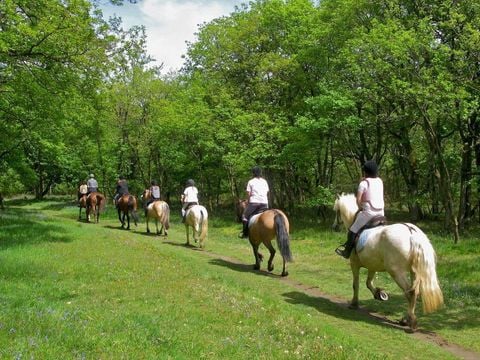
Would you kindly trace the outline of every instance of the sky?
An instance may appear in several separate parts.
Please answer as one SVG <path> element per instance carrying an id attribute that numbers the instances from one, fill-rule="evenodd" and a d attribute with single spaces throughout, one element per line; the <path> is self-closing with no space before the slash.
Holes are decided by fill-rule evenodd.
<path id="1" fill-rule="evenodd" d="M 227 16 L 234 11 L 235 7 L 247 2 L 246 0 L 142 0 L 132 5 L 127 0 L 123 6 L 105 5 L 101 7 L 105 19 L 115 14 L 121 17 L 124 29 L 137 25 L 145 25 L 147 37 L 147 52 L 156 60 L 155 65 L 164 64 L 162 73 L 179 70 L 183 63 L 182 55 L 186 53 L 187 48 L 186 41 L 193 42 L 199 25 L 222 16 Z"/>

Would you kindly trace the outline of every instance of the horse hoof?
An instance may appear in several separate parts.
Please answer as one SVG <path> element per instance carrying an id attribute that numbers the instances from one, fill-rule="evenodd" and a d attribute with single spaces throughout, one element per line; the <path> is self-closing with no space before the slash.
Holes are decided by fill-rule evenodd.
<path id="1" fill-rule="evenodd" d="M 399 325 L 404 326 L 408 326 L 409 324 L 408 320 L 405 318 L 403 318 L 398 321 Z"/>
<path id="2" fill-rule="evenodd" d="M 288 276 L 289 273 L 286 271 L 284 272 L 282 272 L 281 276 L 284 277 Z"/>
<path id="3" fill-rule="evenodd" d="M 254 266 L 253 264 L 253 269 L 256 270 L 260 270 L 260 265 L 255 264 Z"/>
<path id="4" fill-rule="evenodd" d="M 377 287 L 376 293 L 375 291 L 374 297 L 376 300 L 383 301 L 387 301 L 389 298 L 388 294 L 383 290 L 378 288 Z"/>
<path id="5" fill-rule="evenodd" d="M 357 304 L 352 303 L 350 304 L 349 304 L 348 308 L 353 310 L 357 310 L 359 307 L 359 305 Z"/>

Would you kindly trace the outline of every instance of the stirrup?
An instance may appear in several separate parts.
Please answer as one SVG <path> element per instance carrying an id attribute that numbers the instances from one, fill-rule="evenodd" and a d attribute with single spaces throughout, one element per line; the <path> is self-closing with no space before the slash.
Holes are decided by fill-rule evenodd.
<path id="1" fill-rule="evenodd" d="M 343 245 L 340 246 L 335 249 L 335 253 L 340 256 L 341 256 L 347 259 L 349 258 L 349 254 L 347 257 L 345 246 Z"/>

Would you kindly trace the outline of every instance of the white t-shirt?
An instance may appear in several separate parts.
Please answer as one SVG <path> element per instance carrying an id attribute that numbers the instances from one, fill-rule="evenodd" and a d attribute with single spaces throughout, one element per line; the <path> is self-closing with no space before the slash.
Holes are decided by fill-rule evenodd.
<path id="1" fill-rule="evenodd" d="M 375 211 L 379 211 L 384 209 L 384 201 L 383 184 L 382 180 L 378 177 L 374 178 L 367 178 L 361 181 L 358 188 L 358 192 L 362 192 L 362 209 L 366 211 L 372 210 Z"/>
<path id="2" fill-rule="evenodd" d="M 183 192 L 184 196 L 183 202 L 185 203 L 194 202 L 198 202 L 198 191 L 196 187 L 195 186 L 191 186 L 186 188 L 185 187 L 184 194 Z"/>
<path id="3" fill-rule="evenodd" d="M 268 197 L 269 187 L 267 182 L 265 179 L 256 177 L 252 179 L 247 183 L 246 191 L 250 194 L 249 202 L 252 203 L 268 204 Z"/>

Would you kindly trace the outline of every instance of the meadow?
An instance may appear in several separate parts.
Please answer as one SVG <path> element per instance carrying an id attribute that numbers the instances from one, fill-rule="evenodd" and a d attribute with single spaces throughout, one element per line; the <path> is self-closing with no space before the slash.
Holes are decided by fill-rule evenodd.
<path id="1" fill-rule="evenodd" d="M 0 358 L 13 359 L 203 359 L 428 359 L 475 358 L 480 355 L 480 251 L 478 238 L 466 235 L 457 246 L 432 223 L 419 224 L 429 236 L 437 253 L 437 271 L 445 299 L 445 307 L 434 314 L 423 315 L 420 302 L 417 309 L 420 332 L 411 335 L 390 323 L 402 317 L 407 305 L 400 290 L 386 274 L 377 274 L 376 285 L 386 288 L 390 295 L 390 301 L 380 302 L 373 299 L 364 285 L 366 274 L 362 272 L 360 298 L 362 311 L 349 310 L 346 306 L 351 297 L 351 272 L 347 261 L 334 254 L 335 247 L 345 239 L 345 232 L 335 233 L 330 230 L 331 219 L 321 220 L 310 214 L 292 216 L 291 247 L 295 262 L 289 264 L 289 276 L 281 279 L 281 259 L 277 252 L 274 271 L 268 275 L 263 262 L 261 271 L 252 271 L 253 255 L 248 241 L 236 237 L 240 228 L 229 211 L 211 214 L 209 232 L 205 250 L 185 246 L 185 232 L 176 208 L 172 214 L 172 226 L 168 238 L 146 234 L 144 221 L 131 231 L 121 230 L 113 208 L 110 204 L 97 225 L 77 220 L 78 209 L 72 199 L 53 199 L 42 201 L 10 200 L 0 215 Z"/>

